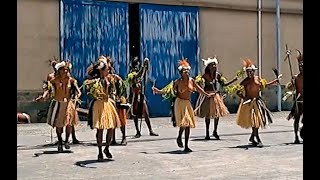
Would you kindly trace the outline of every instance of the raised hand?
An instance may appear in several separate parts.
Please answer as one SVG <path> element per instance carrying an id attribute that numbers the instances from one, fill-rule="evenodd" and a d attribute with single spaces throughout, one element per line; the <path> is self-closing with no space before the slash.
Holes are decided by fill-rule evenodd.
<path id="1" fill-rule="evenodd" d="M 160 92 L 162 91 L 157 88 L 153 86 L 152 89 L 152 90 L 154 94 L 157 94 L 162 93 Z"/>

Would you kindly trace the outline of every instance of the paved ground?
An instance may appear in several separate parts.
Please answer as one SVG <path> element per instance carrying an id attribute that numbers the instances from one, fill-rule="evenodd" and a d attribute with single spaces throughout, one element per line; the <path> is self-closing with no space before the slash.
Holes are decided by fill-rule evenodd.
<path id="1" fill-rule="evenodd" d="M 266 179 L 303 179 L 303 144 L 292 144 L 294 139 L 292 121 L 288 122 L 285 118 L 288 112 L 274 113 L 274 123 L 267 129 L 261 130 L 261 137 L 265 147 L 257 148 L 249 146 L 247 141 L 251 130 L 242 129 L 235 124 L 235 114 L 222 118 L 219 125 L 219 132 L 221 140 L 204 141 L 204 119 L 198 119 L 197 128 L 192 130 L 190 145 L 194 152 L 186 154 L 181 152 L 175 142 L 177 129 L 172 127 L 169 118 L 156 118 L 151 120 L 154 130 L 159 133 L 160 137 L 150 137 L 144 123 L 141 138 L 137 139 L 131 138 L 135 134 L 133 122 L 129 119 L 128 130 L 128 146 L 112 146 L 111 151 L 114 157 L 113 161 L 107 161 L 100 163 L 96 162 L 97 154 L 97 148 L 95 144 L 95 131 L 88 128 L 84 121 L 77 129 L 77 134 L 81 144 L 71 146 L 71 152 L 58 154 L 56 146 L 50 145 L 50 128 L 45 124 L 18 125 L 17 137 L 17 178 L 35 180 L 54 179 L 58 180 L 71 179 L 79 180 L 84 179 L 117 179 L 121 180 L 136 179 L 208 179 L 235 180 Z M 118 129 L 117 140 L 121 137 Z"/>

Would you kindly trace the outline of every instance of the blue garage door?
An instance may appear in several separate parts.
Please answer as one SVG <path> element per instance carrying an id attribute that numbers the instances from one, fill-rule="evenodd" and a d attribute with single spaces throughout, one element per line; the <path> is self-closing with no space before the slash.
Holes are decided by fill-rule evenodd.
<path id="1" fill-rule="evenodd" d="M 177 61 L 183 57 L 187 58 L 192 67 L 191 75 L 194 76 L 199 73 L 198 61 L 199 63 L 199 24 L 198 20 L 199 12 L 197 7 L 167 6 L 158 5 L 140 4 L 140 22 L 141 42 L 140 49 L 141 59 L 148 57 L 150 61 L 151 68 L 148 74 L 152 78 L 156 79 L 156 87 L 163 87 L 172 80 L 178 78 L 179 74 L 177 70 Z M 149 106 L 150 116 L 154 117 L 157 116 L 170 116 L 170 103 L 162 100 L 161 96 L 157 95 L 158 96 L 153 95 L 151 89 L 151 83 L 147 83 L 146 94 Z M 193 101 L 195 101 L 195 97 L 193 97 Z"/>
<path id="2" fill-rule="evenodd" d="M 129 53 L 129 44 L 128 9 L 128 3 L 77 0 L 60 0 L 60 55 L 63 60 L 70 59 L 73 65 L 72 74 L 81 84 L 86 76 L 86 69 L 89 64 L 97 59 L 99 55 L 110 55 L 114 61 L 115 69 L 124 79 L 128 71 Z M 84 95 L 82 100 L 87 101 L 87 97 Z"/>

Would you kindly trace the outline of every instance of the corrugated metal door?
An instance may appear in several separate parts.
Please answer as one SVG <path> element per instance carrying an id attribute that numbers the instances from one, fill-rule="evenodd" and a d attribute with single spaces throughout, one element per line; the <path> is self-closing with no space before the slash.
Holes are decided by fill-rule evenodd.
<path id="1" fill-rule="evenodd" d="M 191 75 L 194 76 L 198 74 L 199 50 L 199 24 L 198 20 L 199 12 L 198 7 L 152 5 L 146 4 L 140 4 L 140 23 L 141 41 L 140 52 L 142 60 L 147 56 L 150 60 L 151 67 L 148 75 L 156 79 L 156 87 L 162 87 L 171 81 L 179 77 L 179 74 L 177 70 L 177 61 L 183 57 L 187 58 L 192 67 Z M 147 83 L 146 94 L 148 101 L 150 116 L 168 116 L 170 113 L 170 104 L 167 102 L 162 100 L 161 96 L 157 95 L 158 96 L 153 95 L 151 89 L 151 83 Z M 193 97 L 193 102 L 195 98 Z"/>
<path id="2" fill-rule="evenodd" d="M 86 69 L 89 64 L 97 59 L 99 55 L 110 55 L 114 61 L 115 69 L 124 79 L 126 76 L 128 71 L 129 53 L 129 44 L 128 9 L 128 3 L 109 2 L 82 0 L 60 0 L 60 51 L 61 59 L 70 59 L 73 65 L 72 75 L 79 80 L 79 83 L 82 83 L 86 76 Z M 87 97 L 83 95 L 83 100 L 86 101 Z"/>

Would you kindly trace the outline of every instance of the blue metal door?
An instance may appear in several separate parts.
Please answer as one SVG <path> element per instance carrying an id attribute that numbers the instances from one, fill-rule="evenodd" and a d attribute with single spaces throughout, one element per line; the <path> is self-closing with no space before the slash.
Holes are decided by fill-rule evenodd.
<path id="1" fill-rule="evenodd" d="M 73 65 L 72 74 L 79 82 L 80 85 L 84 80 L 86 76 L 86 68 L 101 55 L 109 55 L 113 59 L 116 71 L 124 78 L 126 77 L 128 71 L 129 53 L 129 44 L 128 9 L 128 4 L 125 3 L 97 1 L 83 0 L 60 0 L 60 55 L 63 60 L 70 59 Z M 82 100 L 86 102 L 87 98 L 84 93 Z"/>
<path id="2" fill-rule="evenodd" d="M 148 74 L 153 78 L 156 79 L 156 87 L 163 87 L 172 80 L 178 78 L 179 74 L 177 70 L 177 62 L 183 57 L 188 59 L 190 64 L 192 67 L 191 76 L 195 76 L 199 71 L 198 63 L 199 61 L 199 24 L 198 20 L 199 12 L 198 7 L 152 5 L 146 4 L 140 4 L 140 29 L 141 37 L 140 54 L 142 59 L 148 57 L 150 60 L 150 70 Z M 150 116 L 170 116 L 170 103 L 162 100 L 161 96 L 152 94 L 150 82 L 148 83 L 146 89 L 146 94 L 148 101 Z M 193 101 L 196 99 L 193 96 Z"/>

